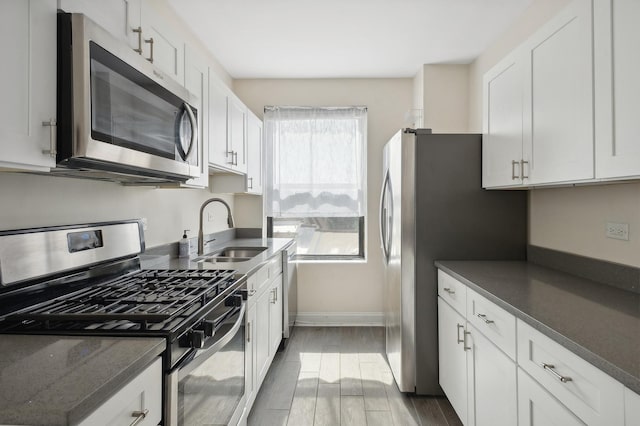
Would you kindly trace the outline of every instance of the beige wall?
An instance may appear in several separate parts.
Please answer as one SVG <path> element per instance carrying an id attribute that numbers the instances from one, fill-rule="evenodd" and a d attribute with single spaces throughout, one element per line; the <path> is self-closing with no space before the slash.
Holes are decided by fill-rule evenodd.
<path id="1" fill-rule="evenodd" d="M 423 67 L 423 88 L 424 128 L 430 128 L 436 133 L 465 133 L 468 129 L 468 118 L 469 92 L 468 88 L 469 78 L 469 65 L 430 64 Z"/>
<path id="2" fill-rule="evenodd" d="M 34 227 L 140 218 L 147 218 L 148 226 L 145 236 L 148 248 L 180 239 L 183 229 L 191 229 L 191 236 L 197 236 L 199 207 L 203 201 L 216 195 L 202 189 L 159 189 L 143 187 L 126 187 L 118 184 L 86 180 L 22 174 L 2 173 L 0 177 L 0 198 L 2 205 L 0 212 L 0 230 Z M 206 233 L 226 229 L 226 209 L 217 203 L 206 208 L 204 228 Z M 224 198 L 233 205 L 233 196 L 219 195 Z M 214 214 L 213 222 L 208 221 L 208 211 Z"/>
<path id="3" fill-rule="evenodd" d="M 299 312 L 383 312 L 383 273 L 377 224 L 379 193 L 382 177 L 382 148 L 389 138 L 403 126 L 405 113 L 412 107 L 413 79 L 327 79 L 323 80 L 235 80 L 234 87 L 236 93 L 258 117 L 262 117 L 264 105 L 317 105 L 321 106 L 364 105 L 368 107 L 367 185 L 368 208 L 367 227 L 367 263 L 302 263 L 299 268 Z"/>
<path id="4" fill-rule="evenodd" d="M 530 191 L 529 233 L 529 242 L 535 245 L 635 266 L 640 266 L 640 184 L 633 183 L 547 189 L 538 189 Z M 516 22 L 478 58 L 470 65 L 469 82 L 469 131 L 482 132 L 482 77 L 484 73 L 568 3 L 571 0 L 534 0 L 532 4 Z M 630 241 L 613 240 L 605 237 L 605 222 L 621 222 L 629 224 Z"/>

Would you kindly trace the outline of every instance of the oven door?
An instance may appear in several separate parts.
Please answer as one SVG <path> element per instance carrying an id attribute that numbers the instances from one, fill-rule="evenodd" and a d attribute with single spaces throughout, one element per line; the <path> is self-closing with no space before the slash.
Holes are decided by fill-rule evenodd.
<path id="1" fill-rule="evenodd" d="M 170 411 L 166 413 L 167 425 L 236 425 L 241 417 L 245 403 L 245 322 L 246 302 L 242 301 L 241 306 L 233 309 L 216 325 L 213 337 L 207 340 L 203 348 L 195 350 L 183 360 L 177 369 L 168 377 L 168 406 Z M 215 321 L 216 310 L 207 319 Z"/>

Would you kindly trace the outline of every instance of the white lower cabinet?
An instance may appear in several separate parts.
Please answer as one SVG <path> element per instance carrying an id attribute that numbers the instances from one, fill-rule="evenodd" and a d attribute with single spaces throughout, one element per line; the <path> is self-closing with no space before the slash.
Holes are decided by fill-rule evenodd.
<path id="1" fill-rule="evenodd" d="M 438 296 L 439 358 L 439 370 L 440 384 L 456 412 L 462 421 L 467 425 L 467 389 L 466 352 L 464 348 L 465 318 L 457 312 L 446 302 Z"/>
<path id="2" fill-rule="evenodd" d="M 283 325 L 282 282 L 282 273 L 274 277 L 270 273 L 271 261 L 248 277 L 248 294 L 246 324 L 246 356 L 245 360 L 246 380 L 245 387 L 246 404 L 243 418 L 245 422 L 248 415 L 281 342 Z M 282 259 L 279 255 L 273 259 Z"/>
<path id="3" fill-rule="evenodd" d="M 129 425 L 134 423 L 138 426 L 156 426 L 162 419 L 162 362 L 160 356 L 155 361 L 82 421 L 77 424 L 81 426 L 108 425 Z"/>
<path id="4" fill-rule="evenodd" d="M 439 270 L 438 324 L 439 342 L 439 366 L 440 384 L 456 412 L 465 425 L 517 425 L 524 426 L 551 425 L 640 426 L 640 396 L 610 376 L 489 300 L 444 272 Z M 459 301 L 456 309 L 445 299 L 450 293 L 445 288 L 466 299 L 466 312 L 462 313 Z M 514 341 L 516 358 L 512 357 Z"/>
<path id="5" fill-rule="evenodd" d="M 518 368 L 518 408 L 519 412 L 518 421 L 519 426 L 582 426 L 586 425 L 574 415 L 570 411 L 520 368 Z"/>
<path id="6" fill-rule="evenodd" d="M 474 424 L 478 426 L 507 426 L 517 424 L 516 369 L 516 363 L 503 352 L 472 325 L 467 323 L 467 364 L 468 420 L 468 424 Z"/>

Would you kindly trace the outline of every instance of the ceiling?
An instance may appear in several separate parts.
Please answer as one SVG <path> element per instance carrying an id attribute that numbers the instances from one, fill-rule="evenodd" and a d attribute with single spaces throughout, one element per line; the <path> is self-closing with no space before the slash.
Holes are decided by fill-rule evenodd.
<path id="1" fill-rule="evenodd" d="M 169 0 L 170 5 L 212 52 L 233 78 L 340 78 L 413 77 L 422 64 L 455 63 L 469 63 L 487 48 L 533 0 L 263 0 Z"/>

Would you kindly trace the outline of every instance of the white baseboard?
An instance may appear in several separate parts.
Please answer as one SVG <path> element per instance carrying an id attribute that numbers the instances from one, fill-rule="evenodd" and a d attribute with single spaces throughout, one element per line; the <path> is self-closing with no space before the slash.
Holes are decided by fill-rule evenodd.
<path id="1" fill-rule="evenodd" d="M 295 324 L 297 326 L 384 326 L 384 312 L 298 312 Z"/>

